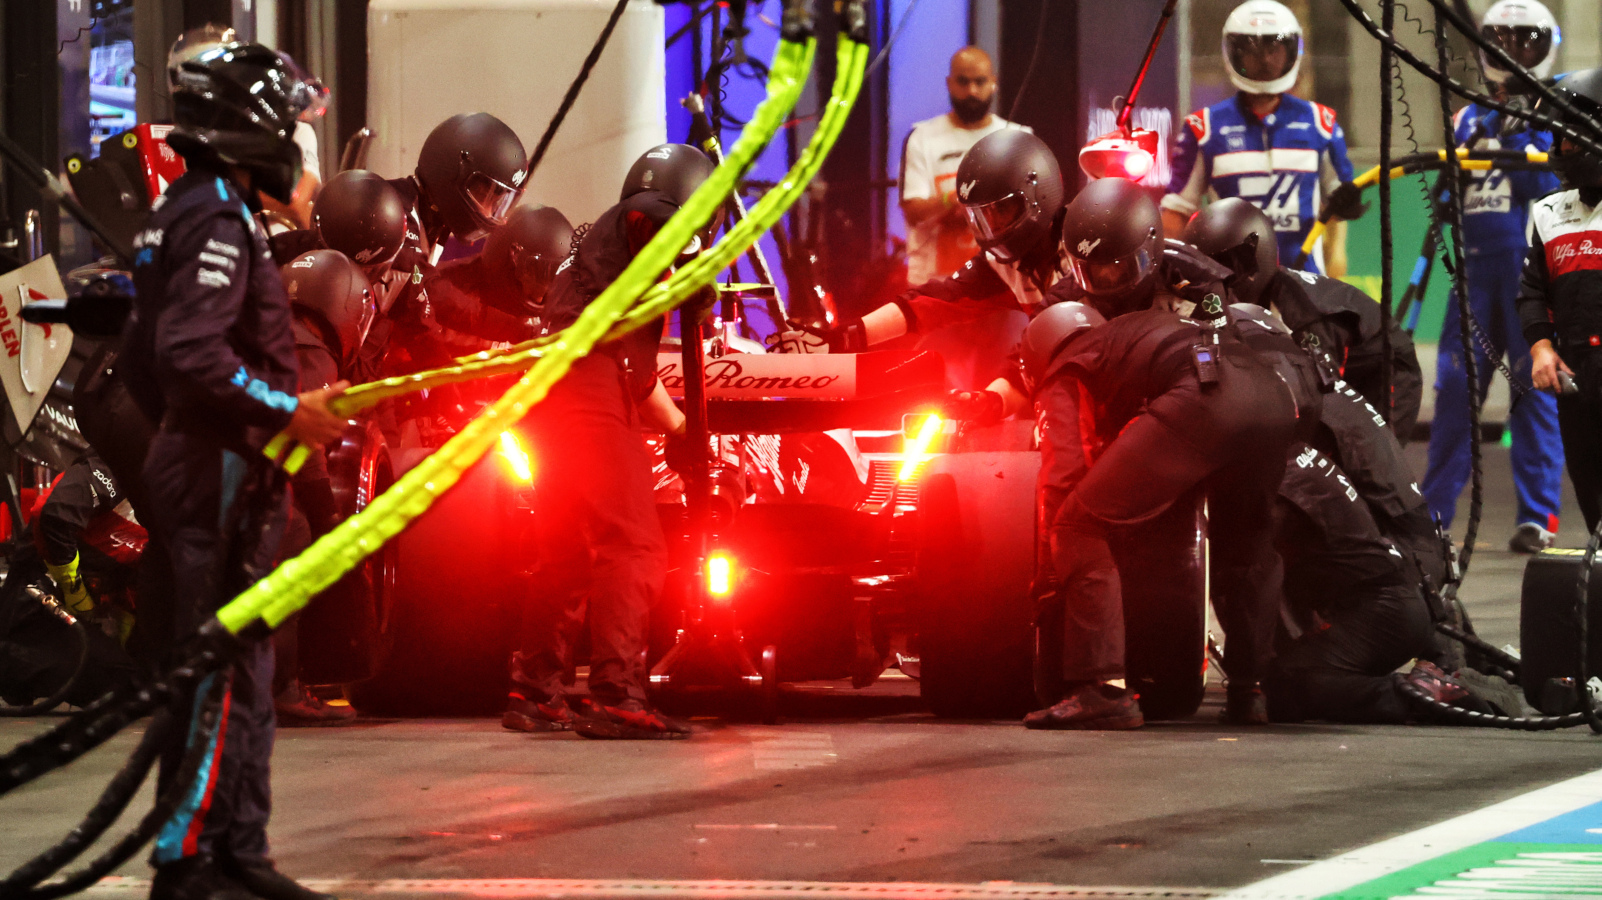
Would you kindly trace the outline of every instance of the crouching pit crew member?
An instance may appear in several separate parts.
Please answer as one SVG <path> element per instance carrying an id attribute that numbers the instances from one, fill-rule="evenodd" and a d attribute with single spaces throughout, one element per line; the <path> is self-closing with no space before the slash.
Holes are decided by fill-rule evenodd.
<path id="1" fill-rule="evenodd" d="M 1532 348 L 1532 381 L 1537 389 L 1557 391 L 1559 420 L 1567 467 L 1588 530 L 1595 531 L 1602 516 L 1602 351 L 1602 172 L 1602 158 L 1565 137 L 1559 140 L 1550 161 L 1566 189 L 1540 199 L 1531 207 L 1531 238 L 1516 304 L 1524 334 Z M 1572 73 L 1553 88 L 1594 124 L 1602 119 L 1602 68 Z M 1570 127 L 1585 127 L 1576 121 Z"/>
<path id="2" fill-rule="evenodd" d="M 1339 376 L 1379 410 L 1385 409 L 1383 390 L 1384 339 L 1379 304 L 1355 287 L 1337 279 L 1282 267 L 1273 236 L 1273 221 L 1261 210 L 1240 198 L 1229 198 L 1210 204 L 1186 224 L 1181 239 L 1240 273 L 1230 286 L 1237 299 L 1273 310 L 1288 326 L 1302 346 L 1314 355 L 1327 354 Z M 1422 372 L 1411 337 L 1394 321 L 1390 330 L 1391 398 L 1389 422 L 1399 442 L 1406 444 L 1417 421 L 1422 395 Z M 1250 274 L 1241 266 L 1247 256 L 1256 258 Z M 1257 235 L 1255 249 L 1244 246 L 1251 235 Z"/>
<path id="3" fill-rule="evenodd" d="M 341 252 L 325 249 L 311 251 L 281 267 L 280 271 L 291 306 L 299 388 L 303 392 L 325 389 L 354 379 L 364 341 L 377 315 L 376 301 L 365 272 Z M 299 678 L 301 616 L 297 613 L 282 623 L 274 633 L 275 659 L 274 697 L 279 727 L 339 725 L 353 721 L 358 713 L 349 705 L 331 705 L 309 691 Z M 330 476 L 326 449 L 313 450 L 293 477 L 293 501 L 281 555 L 286 558 L 298 555 L 337 524 L 341 517 Z"/>
<path id="4" fill-rule="evenodd" d="M 512 691 L 502 725 L 520 731 L 574 730 L 583 737 L 609 739 L 681 739 L 690 736 L 690 728 L 647 707 L 643 663 L 649 614 L 664 585 L 668 553 L 655 503 L 651 470 L 641 426 L 673 436 L 683 434 L 684 418 L 654 373 L 661 326 L 644 328 L 597 348 L 574 366 L 529 415 L 527 429 L 541 473 L 537 480 L 535 595 L 525 608 L 521 647 L 511 659 Z M 559 266 L 545 305 L 548 332 L 566 328 L 623 270 L 714 170 L 711 161 L 695 147 L 665 143 L 644 153 L 629 170 L 618 203 L 606 211 L 577 239 L 571 256 Z M 574 696 L 565 682 L 587 616 L 591 650 L 587 698 Z M 684 259 L 698 253 L 716 230 L 715 220 L 684 249 Z"/>
<path id="5" fill-rule="evenodd" d="M 168 141 L 187 161 L 187 172 L 162 195 L 135 243 L 136 316 L 127 333 L 120 363 L 131 396 L 150 421 L 160 423 L 142 470 L 148 508 L 139 510 L 150 533 L 139 600 L 140 624 L 164 633 L 169 651 L 181 647 L 220 606 L 272 566 L 286 509 L 261 449 L 278 431 L 313 447 L 338 438 L 344 423 L 326 409 L 333 388 L 296 396 L 296 364 L 289 303 L 252 206 L 257 191 L 287 203 L 300 176 L 301 154 L 292 137 L 299 115 L 308 106 L 311 83 L 288 58 L 258 44 L 223 45 L 181 65 L 174 90 L 175 126 Z M 273 740 L 271 643 L 264 635 L 242 636 L 232 671 L 226 718 L 211 741 L 212 778 L 200 780 L 157 836 L 151 897 L 161 900 L 242 900 L 252 896 L 281 900 L 315 900 L 322 897 L 278 873 L 268 856 L 266 826 L 270 811 L 269 764 Z M 159 790 L 169 789 L 187 749 L 179 742 L 162 755 Z"/>
<path id="6" fill-rule="evenodd" d="M 534 337 L 557 266 L 570 255 L 574 229 L 563 214 L 552 207 L 522 206 L 512 212 L 505 223 L 489 233 L 482 253 L 442 264 L 423 282 L 435 320 L 440 327 L 435 338 L 461 345 L 460 356 L 496 345 L 516 344 Z"/>
<path id="7" fill-rule="evenodd" d="M 1062 604 L 1063 700 L 1024 719 L 1030 728 L 1133 728 L 1144 723 L 1135 697 L 1123 686 L 1125 644 L 1120 578 L 1108 541 L 1117 528 L 1153 519 L 1198 484 L 1208 491 L 1216 577 L 1227 636 L 1228 720 L 1241 723 L 1267 722 L 1259 681 L 1266 675 L 1279 599 L 1279 559 L 1272 546 L 1269 513 L 1296 424 L 1296 406 L 1289 389 L 1273 367 L 1246 346 L 1225 319 L 1220 295 L 1204 299 L 1210 319 L 1197 322 L 1161 307 L 1174 304 L 1161 283 L 1162 224 L 1157 205 L 1137 187 L 1120 179 L 1107 179 L 1090 184 L 1067 208 L 1061 242 L 1077 283 L 1090 302 L 1053 304 L 1030 324 L 1023 343 L 1023 370 L 1034 391 L 1043 455 L 1039 490 L 1041 533 L 1049 542 L 1049 572 L 1036 577 L 1056 587 L 1049 601 Z"/>

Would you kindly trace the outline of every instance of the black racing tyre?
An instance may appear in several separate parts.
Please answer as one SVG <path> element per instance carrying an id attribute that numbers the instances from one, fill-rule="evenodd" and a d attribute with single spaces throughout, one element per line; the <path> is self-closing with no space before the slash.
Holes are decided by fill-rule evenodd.
<path id="1" fill-rule="evenodd" d="M 382 667 L 394 645 L 393 616 L 399 560 L 396 541 L 390 542 L 313 600 L 301 614 L 298 633 L 301 678 L 311 684 L 349 684 L 370 678 Z M 328 454 L 328 468 L 341 520 L 357 514 L 395 482 L 394 470 L 383 434 L 375 424 L 367 423 L 351 428 L 342 442 Z"/>
<path id="2" fill-rule="evenodd" d="M 1112 542 L 1124 594 L 1127 678 L 1130 688 L 1138 693 L 1144 718 L 1154 721 L 1188 718 L 1199 710 L 1205 692 L 1207 576 L 1206 518 L 1199 491 L 1178 500 L 1162 515 L 1146 523 L 1119 530 Z"/>
<path id="3" fill-rule="evenodd" d="M 920 489 L 916 616 L 921 664 L 920 692 L 937 716 L 967 718 L 1015 717 L 1033 708 L 1032 629 L 1033 612 L 1029 590 L 1034 564 L 1034 486 L 1040 455 L 1032 452 L 951 453 L 928 462 Z"/>
<path id="4" fill-rule="evenodd" d="M 394 603 L 390 615 L 394 646 L 371 679 L 353 686 L 352 701 L 362 712 L 377 715 L 490 715 L 503 709 L 509 684 L 508 661 L 516 641 L 530 560 L 526 558 L 523 533 L 530 514 L 519 500 L 520 490 L 498 455 L 492 453 L 464 474 L 460 482 L 395 540 Z"/>

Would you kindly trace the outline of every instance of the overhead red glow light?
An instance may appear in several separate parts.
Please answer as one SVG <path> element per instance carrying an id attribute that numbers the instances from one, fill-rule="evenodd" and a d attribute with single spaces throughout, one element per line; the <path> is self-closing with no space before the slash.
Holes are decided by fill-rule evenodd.
<path id="1" fill-rule="evenodd" d="M 513 433 L 507 430 L 501 434 L 499 452 L 516 476 L 522 481 L 531 483 L 533 479 L 533 467 L 529 456 Z"/>
<path id="2" fill-rule="evenodd" d="M 1138 182 L 1151 172 L 1154 166 L 1158 145 L 1158 134 L 1148 129 L 1135 129 L 1127 134 L 1120 131 L 1109 132 L 1086 145 L 1079 153 L 1079 162 L 1082 169 L 1092 179 L 1116 177 Z"/>
<path id="3" fill-rule="evenodd" d="M 708 594 L 716 600 L 725 601 L 733 593 L 734 569 L 732 558 L 724 554 L 716 552 L 705 560 L 705 571 Z"/>

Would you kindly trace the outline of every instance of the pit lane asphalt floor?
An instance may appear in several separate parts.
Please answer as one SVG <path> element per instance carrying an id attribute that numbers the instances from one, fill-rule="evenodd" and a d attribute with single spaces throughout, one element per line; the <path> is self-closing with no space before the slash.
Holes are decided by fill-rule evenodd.
<path id="1" fill-rule="evenodd" d="M 1303 725 L 1247 729 L 1218 725 L 1219 691 L 1192 720 L 1126 733 L 1038 733 L 1012 722 L 937 721 L 920 708 L 913 681 L 890 679 L 861 694 L 843 685 L 809 685 L 789 699 L 788 719 L 776 727 L 706 717 L 691 742 L 590 742 L 571 735 L 530 736 L 506 732 L 492 719 L 369 721 L 347 728 L 280 730 L 274 765 L 273 851 L 284 871 L 346 896 L 447 893 L 510 896 L 739 896 L 734 886 L 700 888 L 667 880 L 745 879 L 796 882 L 912 882 L 974 885 L 932 896 L 1204 896 L 1248 885 L 1602 768 L 1602 740 L 1581 729 L 1537 735 L 1480 729 Z M 0 801 L 0 870 L 7 871 L 72 828 L 138 738 L 132 728 L 90 757 Z M 1483 635 L 1498 644 L 1517 642 L 1517 595 L 1524 559 L 1504 551 L 1513 523 L 1506 450 L 1486 445 L 1489 508 L 1464 595 Z M 140 897 L 149 871 L 140 858 L 94 892 Z M 49 725 L 42 719 L 0 721 L 0 746 L 8 747 Z M 1583 546 L 1583 528 L 1570 495 L 1560 546 Z M 749 896 L 829 893 L 791 884 Z M 503 879 L 604 879 L 569 885 Z M 875 887 L 834 891 L 888 897 Z M 1408 450 L 1421 471 L 1423 445 Z M 1099 888 L 1027 888 L 1023 883 Z M 149 786 L 133 810 L 148 808 Z"/>

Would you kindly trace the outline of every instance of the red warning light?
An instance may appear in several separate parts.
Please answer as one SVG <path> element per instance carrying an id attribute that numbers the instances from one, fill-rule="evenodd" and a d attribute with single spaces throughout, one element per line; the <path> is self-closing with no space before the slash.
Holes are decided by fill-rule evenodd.
<path id="1" fill-rule="evenodd" d="M 1086 145 L 1079 153 L 1079 163 L 1083 171 L 1093 179 L 1116 177 L 1138 182 L 1152 172 L 1158 150 L 1158 133 L 1149 129 L 1133 129 L 1127 133 L 1120 131 L 1109 132 Z"/>

